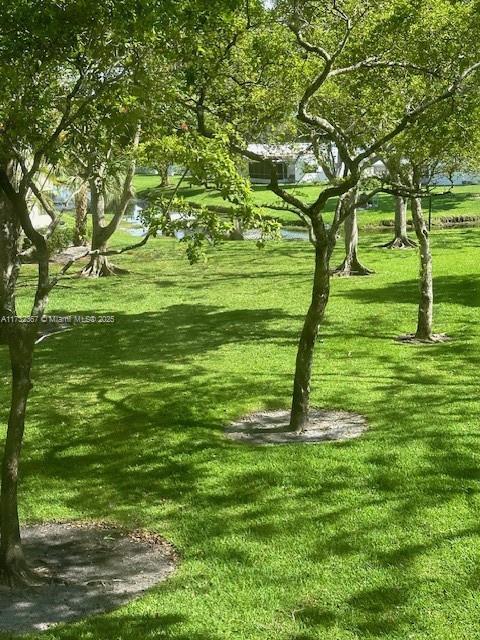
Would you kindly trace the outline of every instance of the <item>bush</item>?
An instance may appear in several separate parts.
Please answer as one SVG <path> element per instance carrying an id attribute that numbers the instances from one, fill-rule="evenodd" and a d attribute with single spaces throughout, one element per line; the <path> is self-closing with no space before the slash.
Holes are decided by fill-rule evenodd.
<path id="1" fill-rule="evenodd" d="M 50 256 L 60 252 L 73 244 L 74 230 L 66 225 L 59 225 L 54 231 L 47 242 Z M 25 238 L 23 245 L 23 251 L 28 250 L 32 245 L 29 239 Z"/>
<path id="2" fill-rule="evenodd" d="M 65 225 L 59 225 L 48 240 L 48 246 L 50 255 L 60 252 L 69 246 L 73 245 L 74 234 L 74 230 L 70 228 Z"/>

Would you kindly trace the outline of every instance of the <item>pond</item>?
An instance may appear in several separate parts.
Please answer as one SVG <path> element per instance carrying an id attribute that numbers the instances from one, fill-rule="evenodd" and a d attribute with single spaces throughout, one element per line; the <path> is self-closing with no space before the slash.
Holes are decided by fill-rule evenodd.
<path id="1" fill-rule="evenodd" d="M 141 237 L 145 234 L 146 230 L 142 223 L 140 215 L 146 203 L 142 201 L 135 201 L 125 220 L 131 224 L 127 232 L 136 237 Z M 309 241 L 309 236 L 308 231 L 296 227 L 290 228 L 283 227 L 280 232 L 282 240 L 301 241 Z M 446 222 L 440 223 L 440 225 L 438 220 L 433 222 L 433 228 L 456 228 L 479 227 L 479 222 L 471 221 L 467 220 L 463 222 Z M 362 234 L 374 234 L 383 233 L 392 235 L 393 231 L 393 212 L 392 214 L 392 226 L 363 227 L 361 230 Z M 244 240 L 256 241 L 260 239 L 262 233 L 257 229 L 252 229 L 244 231 Z M 178 239 L 184 238 L 187 232 L 178 230 L 174 235 Z M 178 220 L 181 214 L 173 212 L 171 215 L 172 220 Z M 409 229 L 413 234 L 413 230 L 409 224 Z M 158 231 L 158 236 L 162 236 L 162 232 Z"/>
<path id="2" fill-rule="evenodd" d="M 126 221 L 132 225 L 127 231 L 134 237 L 141 237 L 146 233 L 146 228 L 142 225 L 141 216 L 141 212 L 147 203 L 141 201 L 136 201 L 126 217 Z M 309 241 L 309 235 L 306 230 L 296 229 L 289 229 L 281 228 L 281 236 L 283 240 Z M 255 241 L 259 240 L 261 236 L 260 230 L 255 229 L 251 229 L 244 232 L 244 239 Z M 175 233 L 175 237 L 178 239 L 184 238 L 186 232 L 180 230 Z M 171 219 L 174 221 L 180 218 L 180 213 L 171 212 Z M 157 235 L 162 237 L 162 233 L 160 230 Z"/>

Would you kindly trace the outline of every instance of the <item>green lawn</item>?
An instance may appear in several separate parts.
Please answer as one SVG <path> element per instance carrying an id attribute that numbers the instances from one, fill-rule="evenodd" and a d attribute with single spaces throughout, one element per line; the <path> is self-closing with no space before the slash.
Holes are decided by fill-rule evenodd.
<path id="1" fill-rule="evenodd" d="M 439 195 L 448 190 L 445 186 L 437 188 L 437 194 L 433 199 L 433 207 L 432 216 L 434 220 L 447 216 L 480 216 L 480 185 L 455 186 L 450 195 Z M 375 208 L 370 210 L 363 210 L 359 212 L 359 226 L 377 226 L 393 220 L 393 197 L 383 194 L 376 199 Z M 217 205 L 228 206 L 218 191 L 208 191 L 202 186 L 187 186 L 179 189 L 179 194 L 193 202 L 207 206 Z M 159 176 L 142 176 L 136 175 L 134 181 L 136 192 L 141 197 L 148 197 L 149 193 L 154 193 L 158 190 Z M 288 185 L 285 189 L 309 202 L 313 202 L 322 187 L 318 185 L 308 185 L 296 186 Z M 253 187 L 255 203 L 259 206 L 263 206 L 267 204 L 280 204 L 280 200 L 265 187 L 257 185 Z M 270 210 L 265 210 L 266 214 L 279 218 L 285 225 L 297 225 L 301 222 L 296 215 L 288 212 L 277 212 Z M 327 211 L 331 214 L 335 204 L 333 200 L 329 203 Z M 427 214 L 429 203 L 425 199 L 424 206 Z M 173 178 L 174 183 L 178 178 Z"/>
<path id="2" fill-rule="evenodd" d="M 94 282 L 69 280 L 52 295 L 50 312 L 115 313 L 116 325 L 85 325 L 39 344 L 22 471 L 21 520 L 106 519 L 131 527 L 145 527 L 164 535 L 178 547 L 182 561 L 172 579 L 115 613 L 29 637 L 47 640 L 370 640 L 472 640 L 477 637 L 480 614 L 480 461 L 478 373 L 479 369 L 480 228 L 433 232 L 437 298 L 436 329 L 454 337 L 451 343 L 425 347 L 397 344 L 392 337 L 415 329 L 418 259 L 416 252 L 377 250 L 380 236 L 364 235 L 361 258 L 378 273 L 366 279 L 335 279 L 325 327 L 321 332 L 313 376 L 313 404 L 365 413 L 371 426 L 365 436 L 350 443 L 254 448 L 223 440 L 223 427 L 232 419 L 259 408 L 288 407 L 297 338 L 309 297 L 312 257 L 309 243 L 279 242 L 259 252 L 251 242 L 227 243 L 204 265 L 189 267 L 179 246 L 170 240 L 155 240 L 140 252 L 118 257 L 118 263 L 132 270 L 131 276 Z M 8 378 L 5 354 L 2 350 L 0 418 L 4 424 L 7 416 Z"/>

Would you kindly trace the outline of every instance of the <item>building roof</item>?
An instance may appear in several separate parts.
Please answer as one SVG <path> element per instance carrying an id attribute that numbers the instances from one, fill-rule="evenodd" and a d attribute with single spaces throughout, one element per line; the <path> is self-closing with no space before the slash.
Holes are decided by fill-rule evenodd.
<path id="1" fill-rule="evenodd" d="M 288 144 L 248 144 L 248 150 L 261 156 L 266 159 L 277 160 L 295 160 L 303 156 L 311 155 L 311 145 L 307 143 L 292 143 Z"/>

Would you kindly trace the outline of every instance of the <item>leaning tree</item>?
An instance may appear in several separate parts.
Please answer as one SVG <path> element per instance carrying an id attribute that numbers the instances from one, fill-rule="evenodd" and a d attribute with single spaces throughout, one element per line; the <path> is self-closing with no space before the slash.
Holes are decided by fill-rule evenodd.
<path id="1" fill-rule="evenodd" d="M 459 10 L 456 3 L 443 0 L 427 6 L 412 2 L 389 0 L 373 4 L 369 2 L 304 0 L 278 0 L 273 8 L 265 9 L 264 21 L 257 15 L 252 19 L 252 2 L 245 9 L 243 28 L 227 43 L 228 62 L 220 73 L 224 60 L 220 57 L 214 78 L 191 72 L 188 100 L 199 131 L 209 137 L 218 128 L 230 133 L 232 150 L 250 160 L 270 165 L 270 190 L 307 224 L 314 243 L 314 268 L 312 297 L 299 340 L 294 379 L 290 427 L 301 432 L 309 420 L 310 387 L 314 347 L 330 294 L 330 263 L 338 231 L 348 214 L 338 207 L 329 226 L 325 218 L 325 208 L 330 199 L 342 197 L 359 184 L 362 164 L 383 151 L 390 143 L 436 106 L 464 91 L 471 77 L 480 67 L 476 45 L 466 49 L 466 42 L 472 41 L 471 24 L 479 21 L 473 2 Z M 263 103 L 274 104 L 284 89 L 284 80 L 294 67 L 297 77 L 283 94 L 283 105 L 290 105 L 294 96 L 299 130 L 310 139 L 320 134 L 338 148 L 347 174 L 321 189 L 313 202 L 309 202 L 283 188 L 279 180 L 274 162 L 248 149 L 245 139 L 255 131 L 260 135 L 259 115 L 263 114 Z M 290 56 L 288 65 L 271 53 L 279 41 L 287 42 Z M 260 41 L 264 46 L 255 46 L 255 27 L 261 30 Z M 427 88 L 422 95 L 413 90 L 419 83 Z M 350 105 L 346 112 L 345 95 L 350 95 Z M 380 184 L 377 191 L 390 190 Z"/>
<path id="2" fill-rule="evenodd" d="M 47 308 L 50 293 L 76 261 L 71 260 L 54 275 L 50 273 L 49 236 L 61 221 L 61 214 L 44 195 L 38 179 L 42 171 L 68 166 L 76 159 L 86 160 L 83 147 L 93 142 L 95 126 L 100 133 L 98 153 L 90 146 L 95 162 L 83 173 L 84 179 L 99 178 L 95 172 L 108 155 L 109 127 L 119 169 L 109 167 L 110 175 L 126 167 L 125 193 L 130 188 L 135 145 L 140 130 L 138 114 L 145 115 L 153 105 L 158 120 L 165 116 L 161 109 L 170 104 L 168 119 L 180 103 L 177 92 L 170 93 L 179 63 L 178 35 L 189 40 L 197 31 L 195 5 L 191 0 L 106 0 L 100 4 L 92 0 L 59 2 L 47 0 L 40 4 L 31 0 L 18 0 L 4 9 L 3 18 L 9 29 L 0 30 L 0 342 L 7 344 L 11 370 L 12 392 L 3 458 L 0 497 L 0 583 L 12 586 L 38 582 L 41 577 L 30 571 L 22 549 L 18 510 L 18 476 L 28 400 L 32 385 L 31 368 L 41 320 Z M 25 237 L 33 247 L 28 253 L 38 277 L 31 292 L 31 311 L 27 318 L 18 317 L 16 306 L 18 282 L 25 255 L 22 246 Z M 119 254 L 142 246 L 156 233 L 159 223 L 153 215 L 150 227 L 142 240 L 127 247 L 102 251 L 102 247 L 85 251 L 84 257 L 96 258 Z M 157 101 L 158 83 L 152 88 L 152 67 L 147 67 L 150 51 L 155 51 L 156 60 L 162 60 L 162 79 L 166 80 L 163 100 Z M 51 221 L 48 230 L 38 230 L 32 222 L 31 209 L 32 197 L 49 214 Z M 187 248 L 192 257 L 197 256 L 202 238 L 194 234 Z M 200 166 L 206 153 L 202 150 L 193 153 L 196 145 L 192 141 L 189 153 Z M 219 176 L 231 171 L 232 162 L 221 165 L 217 161 Z M 226 146 L 221 139 L 207 145 L 216 156 L 215 145 Z M 234 175 L 233 181 L 239 188 L 238 198 L 243 197 L 243 186 Z M 218 231 L 218 220 L 208 221 L 214 233 Z M 177 129 L 183 131 L 181 116 L 176 118 Z M 217 1 L 220 10 L 225 3 Z"/>
<path id="3" fill-rule="evenodd" d="M 49 295 L 59 278 L 72 265 L 68 264 L 54 277 L 50 273 L 48 236 L 60 222 L 60 216 L 42 192 L 38 178 L 45 166 L 54 168 L 63 163 L 72 143 L 75 127 L 92 104 L 103 98 L 108 105 L 111 95 L 118 95 L 117 88 L 129 78 L 145 45 L 145 33 L 151 33 L 152 16 L 147 10 L 152 4 L 146 2 L 142 13 L 134 0 L 108 0 L 100 4 L 89 0 L 81 3 L 70 1 L 61 3 L 47 0 L 40 5 L 32 0 L 19 0 L 2 8 L 3 24 L 9 28 L 0 30 L 0 309 L 2 342 L 7 343 L 11 370 L 12 390 L 2 467 L 0 505 L 0 582 L 13 585 L 38 581 L 28 568 L 21 545 L 17 495 L 19 464 L 24 432 L 27 403 L 32 386 L 31 367 L 41 319 L 46 311 Z M 16 294 L 23 256 L 21 247 L 24 237 L 32 244 L 37 279 L 31 294 L 31 310 L 28 318 L 18 318 L 16 307 Z M 31 211 L 32 196 L 48 212 L 52 221 L 47 232 L 39 231 L 32 222 Z M 118 103 L 119 111 L 127 106 Z"/>

